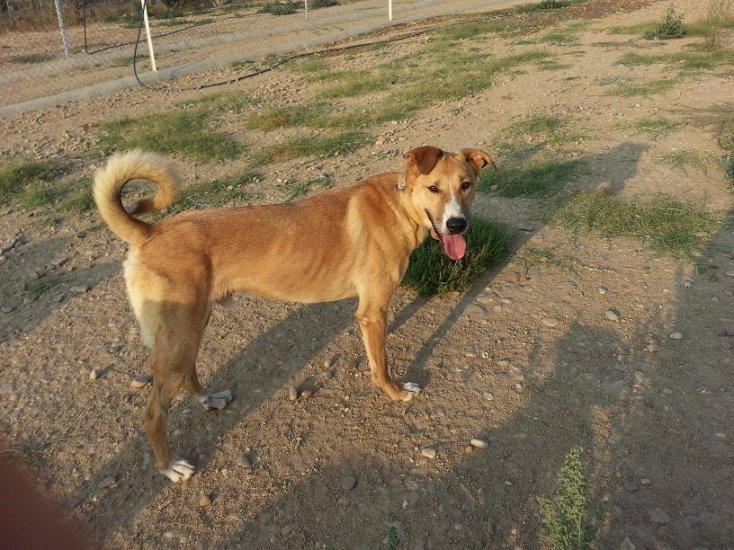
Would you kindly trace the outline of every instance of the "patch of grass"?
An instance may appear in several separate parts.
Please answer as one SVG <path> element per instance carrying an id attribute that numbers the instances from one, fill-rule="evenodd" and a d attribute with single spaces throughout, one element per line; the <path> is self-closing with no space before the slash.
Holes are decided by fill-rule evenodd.
<path id="1" fill-rule="evenodd" d="M 395 526 L 390 526 L 388 530 L 387 536 L 385 542 L 387 550 L 397 550 L 399 545 L 399 539 L 397 530 Z"/>
<path id="2" fill-rule="evenodd" d="M 451 25 L 439 30 L 436 34 L 440 39 L 451 41 L 464 40 L 490 34 L 504 34 L 514 32 L 525 27 L 528 24 L 521 21 L 515 20 L 489 19 L 490 20 L 464 22 Z"/>
<path id="3" fill-rule="evenodd" d="M 540 140 L 548 144 L 558 144 L 576 141 L 584 137 L 579 134 L 575 134 L 568 129 L 568 120 L 564 117 L 552 115 L 536 115 L 511 124 L 501 133 L 509 139 L 530 136 L 536 140 Z"/>
<path id="4" fill-rule="evenodd" d="M 309 4 L 309 9 L 318 9 L 335 6 L 340 5 L 340 3 L 336 0 L 310 0 L 308 6 Z"/>
<path id="5" fill-rule="evenodd" d="M 644 33 L 642 37 L 649 40 L 656 39 L 672 39 L 681 38 L 686 35 L 686 29 L 680 16 L 676 14 L 672 4 L 668 6 L 665 18 L 652 30 Z"/>
<path id="6" fill-rule="evenodd" d="M 609 95 L 617 95 L 625 97 L 647 97 L 666 92 L 675 85 L 675 81 L 666 79 L 658 79 L 645 82 L 632 82 L 622 83 L 616 86 L 609 91 Z"/>
<path id="7" fill-rule="evenodd" d="M 402 283 L 415 290 L 423 297 L 448 292 L 463 292 L 490 267 L 500 262 L 507 254 L 508 236 L 499 226 L 475 216 L 471 220 L 466 236 L 467 248 L 465 257 L 457 261 L 450 260 L 443 251 L 439 243 L 430 237 L 412 254 L 409 266 Z"/>
<path id="8" fill-rule="evenodd" d="M 26 285 L 25 289 L 31 299 L 35 300 L 44 294 L 56 287 L 64 281 L 61 276 L 45 276 L 31 282 Z"/>
<path id="9" fill-rule="evenodd" d="M 286 190 L 286 201 L 293 201 L 306 195 L 314 188 L 324 189 L 333 186 L 333 181 L 328 177 L 321 177 L 317 178 L 314 178 L 289 184 Z"/>
<path id="10" fill-rule="evenodd" d="M 667 135 L 676 130 L 680 124 L 674 121 L 666 119 L 644 119 L 633 124 L 632 127 L 636 133 L 642 133 L 647 135 L 654 140 Z"/>
<path id="11" fill-rule="evenodd" d="M 235 111 L 237 112 L 248 106 L 258 105 L 260 100 L 240 92 L 225 92 L 223 93 L 210 94 L 200 98 L 178 102 L 177 105 L 191 106 L 195 107 L 199 113 L 209 114 Z"/>
<path id="12" fill-rule="evenodd" d="M 321 95 L 326 98 L 349 97 L 353 97 L 376 91 L 383 90 L 396 81 L 397 77 L 384 70 L 380 71 L 368 70 L 370 71 L 352 71 L 339 73 L 333 76 L 333 80 L 339 83 L 323 91 Z"/>
<path id="13" fill-rule="evenodd" d="M 619 35 L 631 35 L 640 36 L 646 33 L 654 31 L 657 25 L 654 21 L 649 21 L 630 25 L 619 25 L 610 27 L 607 31 L 608 34 Z"/>
<path id="14" fill-rule="evenodd" d="M 684 150 L 682 151 L 673 151 L 665 154 L 658 158 L 659 160 L 673 167 L 685 172 L 689 168 L 701 171 L 706 173 L 709 162 L 709 158 L 694 150 Z"/>
<path id="15" fill-rule="evenodd" d="M 301 4 L 301 2 L 287 1 L 285 2 L 271 3 L 267 3 L 260 7 L 258 11 L 260 13 L 267 13 L 273 15 L 279 16 L 293 14 L 299 11 Z"/>
<path id="16" fill-rule="evenodd" d="M 643 66 L 657 64 L 666 64 L 673 68 L 681 70 L 695 70 L 712 69 L 720 66 L 734 63 L 734 52 L 727 49 L 716 49 L 714 50 L 692 50 L 667 54 L 640 54 L 632 52 L 626 54 L 619 59 L 616 64 L 634 67 L 635 66 Z"/>
<path id="17" fill-rule="evenodd" d="M 574 447 L 569 451 L 564 460 L 558 480 L 559 487 L 552 498 L 544 497 L 538 497 L 542 538 L 550 548 L 561 550 L 585 550 L 591 548 L 591 543 L 595 534 L 599 527 L 599 518 L 594 516 L 591 509 L 588 482 L 584 472 L 581 458 L 583 450 L 579 447 Z"/>
<path id="18" fill-rule="evenodd" d="M 171 113 L 158 113 L 136 118 L 124 118 L 105 123 L 100 127 L 100 140 L 106 154 L 123 149 L 138 148 L 172 154 L 176 154 L 202 161 L 225 160 L 235 158 L 242 152 L 242 146 L 227 136 L 213 131 L 207 125 L 205 112 L 173 112 Z"/>
<path id="19" fill-rule="evenodd" d="M 68 165 L 58 161 L 45 162 L 16 160 L 0 164 L 0 201 L 9 201 L 17 198 L 29 188 L 34 187 L 46 182 L 50 182 L 60 177 Z"/>
<path id="20" fill-rule="evenodd" d="M 315 75 L 313 74 L 330 76 L 332 74 L 329 63 L 325 59 L 317 57 L 309 57 L 298 61 L 287 66 L 289 69 L 295 72 L 307 75 Z"/>
<path id="21" fill-rule="evenodd" d="M 717 227 L 717 219 L 706 210 L 693 204 L 681 202 L 668 198 L 657 198 L 645 201 L 626 202 L 607 193 L 580 193 L 559 207 L 551 217 L 550 223 L 574 232 L 591 231 L 601 234 L 605 238 L 624 236 L 638 238 L 648 243 L 655 251 L 679 257 L 689 256 L 699 248 L 708 234 Z"/>
<path id="22" fill-rule="evenodd" d="M 253 200 L 255 193 L 248 188 L 251 184 L 261 181 L 265 178 L 258 172 L 250 171 L 235 177 L 209 181 L 190 185 L 183 190 L 179 198 L 167 211 L 164 215 L 168 215 L 186 210 L 205 208 L 215 208 L 234 204 L 239 205 L 248 203 Z"/>
<path id="23" fill-rule="evenodd" d="M 578 262 L 575 258 L 567 255 L 559 255 L 550 250 L 530 247 L 524 249 L 517 257 L 523 267 L 525 275 L 529 274 L 530 269 L 539 265 L 552 266 L 565 271 L 571 271 Z"/>
<path id="24" fill-rule="evenodd" d="M 577 22 L 560 28 L 554 29 L 541 36 L 539 40 L 540 42 L 558 46 L 573 46 L 578 45 L 578 34 L 589 25 L 584 22 Z"/>
<path id="25" fill-rule="evenodd" d="M 704 36 L 705 42 L 705 47 L 710 50 L 722 49 L 725 45 L 724 29 L 734 29 L 734 17 L 732 14 L 734 7 L 734 0 L 710 0 L 706 18 L 701 22 L 696 25 L 695 32 Z"/>
<path id="26" fill-rule="evenodd" d="M 537 65 L 539 70 L 544 71 L 551 71 L 568 69 L 573 67 L 573 64 L 563 63 L 553 60 L 541 60 Z"/>
<path id="27" fill-rule="evenodd" d="M 248 117 L 245 123 L 249 128 L 268 131 L 280 128 L 305 126 L 316 127 L 324 127 L 324 121 L 326 116 L 329 111 L 329 107 L 323 103 L 318 102 L 304 105 L 294 105 L 282 107 L 273 107 L 259 110 Z"/>
<path id="28" fill-rule="evenodd" d="M 574 160 L 567 161 L 551 161 L 533 162 L 522 165 L 502 165 L 496 170 L 481 172 L 477 182 L 477 190 L 481 192 L 492 192 L 500 196 L 510 198 L 537 198 L 548 197 L 558 192 L 577 175 L 581 172 L 584 165 L 582 161 Z"/>
<path id="29" fill-rule="evenodd" d="M 347 132 L 336 135 L 323 137 L 300 137 L 266 147 L 254 155 L 254 163 L 258 166 L 278 162 L 284 162 L 295 158 L 308 157 L 315 157 L 324 158 L 353 152 L 372 142 L 372 138 L 369 134 L 362 132 Z"/>
<path id="30" fill-rule="evenodd" d="M 47 53 L 35 53 L 31 54 L 23 55 L 18 55 L 11 57 L 10 62 L 13 63 L 30 64 L 43 63 L 51 60 L 57 57 L 53 54 Z"/>

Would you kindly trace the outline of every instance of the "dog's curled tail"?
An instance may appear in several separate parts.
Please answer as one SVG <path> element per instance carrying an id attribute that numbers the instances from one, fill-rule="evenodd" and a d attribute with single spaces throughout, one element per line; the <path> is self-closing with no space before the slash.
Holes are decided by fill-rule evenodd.
<path id="1" fill-rule="evenodd" d="M 134 245 L 141 245 L 150 235 L 151 225 L 131 215 L 160 210 L 169 206 L 178 196 L 180 184 L 178 175 L 172 164 L 165 158 L 157 154 L 135 150 L 114 154 L 103 168 L 98 169 L 95 175 L 94 198 L 102 218 L 116 234 L 124 240 Z M 130 180 L 148 180 L 157 187 L 154 196 L 137 202 L 129 211 L 124 208 L 121 201 L 121 193 L 123 188 Z"/>

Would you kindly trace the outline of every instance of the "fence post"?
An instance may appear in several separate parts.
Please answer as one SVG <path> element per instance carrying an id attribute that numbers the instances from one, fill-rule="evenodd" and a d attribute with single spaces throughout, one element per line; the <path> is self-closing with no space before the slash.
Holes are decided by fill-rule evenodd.
<path id="1" fill-rule="evenodd" d="M 304 0 L 305 10 L 305 16 L 307 20 L 308 18 L 308 0 Z"/>
<path id="2" fill-rule="evenodd" d="M 389 21 L 392 21 L 393 19 L 393 7 L 392 0 L 388 0 L 388 9 Z"/>
<path id="3" fill-rule="evenodd" d="M 150 29 L 146 4 L 146 0 L 141 0 L 141 4 L 143 16 L 144 23 L 146 31 L 148 48 L 152 69 L 153 72 L 157 72 L 157 68 L 155 60 L 153 46 Z"/>
<path id="4" fill-rule="evenodd" d="M 61 3 L 61 0 L 55 0 L 55 7 L 62 39 L 63 46 L 65 55 L 68 59 L 69 55 L 68 44 L 68 40 L 66 35 L 63 14 Z"/>

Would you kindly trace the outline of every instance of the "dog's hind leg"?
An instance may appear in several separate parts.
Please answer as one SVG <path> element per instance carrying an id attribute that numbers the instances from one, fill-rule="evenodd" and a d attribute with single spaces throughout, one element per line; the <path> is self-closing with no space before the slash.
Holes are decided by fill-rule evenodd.
<path id="1" fill-rule="evenodd" d="M 373 383 L 385 391 L 392 400 L 409 401 L 420 392 L 420 387 L 413 383 L 405 383 L 400 386 L 391 378 L 388 371 L 385 344 L 385 340 L 387 320 L 387 309 L 392 293 L 390 293 L 385 297 L 376 297 L 360 293 L 360 304 L 355 316 L 359 323 L 368 358 Z"/>

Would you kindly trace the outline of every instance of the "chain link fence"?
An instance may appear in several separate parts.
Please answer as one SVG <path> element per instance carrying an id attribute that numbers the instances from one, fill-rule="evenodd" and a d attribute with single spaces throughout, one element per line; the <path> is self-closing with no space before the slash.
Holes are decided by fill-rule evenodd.
<path id="1" fill-rule="evenodd" d="M 146 0 L 154 52 L 160 77 L 171 78 L 196 71 L 260 57 L 312 48 L 320 44 L 346 39 L 396 23 L 404 23 L 436 16 L 489 8 L 508 1 L 448 0 L 286 0 L 282 1 L 194 0 Z M 137 44 L 137 70 L 150 78 L 151 66 L 144 32 L 140 33 L 142 12 L 140 0 L 0 0 L 0 108 L 105 83 L 118 82 L 120 86 L 131 85 L 133 56 Z"/>

